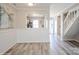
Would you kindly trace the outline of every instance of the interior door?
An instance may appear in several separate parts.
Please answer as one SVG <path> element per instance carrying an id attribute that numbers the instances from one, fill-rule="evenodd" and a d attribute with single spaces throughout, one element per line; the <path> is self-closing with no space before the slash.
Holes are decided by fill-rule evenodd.
<path id="1" fill-rule="evenodd" d="M 60 39 L 61 33 L 61 16 L 58 16 L 57 19 L 57 34 Z"/>

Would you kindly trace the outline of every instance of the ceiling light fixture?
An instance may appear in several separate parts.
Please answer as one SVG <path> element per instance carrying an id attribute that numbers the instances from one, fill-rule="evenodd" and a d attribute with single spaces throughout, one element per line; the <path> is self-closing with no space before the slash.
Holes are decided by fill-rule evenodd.
<path id="1" fill-rule="evenodd" d="M 33 3 L 28 3 L 28 6 L 33 6 Z"/>

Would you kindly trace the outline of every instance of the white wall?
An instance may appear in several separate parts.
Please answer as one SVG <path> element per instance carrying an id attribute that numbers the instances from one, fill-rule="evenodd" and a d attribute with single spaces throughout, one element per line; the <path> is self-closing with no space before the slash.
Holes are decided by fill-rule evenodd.
<path id="1" fill-rule="evenodd" d="M 15 45 L 16 44 L 16 30 L 12 28 L 10 29 L 9 27 L 8 29 L 0 29 L 0 54 L 4 54 L 7 50 L 14 46 L 13 45 Z M 5 11 L 7 11 L 8 14 L 11 14 L 14 13 L 15 11 L 12 11 L 12 8 L 10 8 L 11 7 L 11 5 L 9 5 L 9 8 L 8 5 L 6 5 L 4 4 L 4 9 L 5 9 Z M 16 19 L 13 17 L 13 21 Z M 8 7 L 8 10 L 6 9 Z M 11 9 L 11 10 L 10 9 Z M 15 16 L 15 15 L 14 15 Z"/>
<path id="2" fill-rule="evenodd" d="M 25 9 L 21 9 L 21 8 L 17 10 L 16 19 L 15 26 L 17 34 L 17 43 L 21 43 L 30 42 L 49 42 L 50 41 L 49 38 L 49 32 L 48 28 L 40 28 L 36 29 L 32 28 L 28 28 L 26 27 L 27 23 L 26 24 L 27 19 L 27 15 L 35 13 L 44 15 L 48 15 L 48 10 L 44 10 L 34 9 L 28 10 L 24 8 Z M 44 9 L 44 8 L 43 7 L 43 9 Z"/>
<path id="3" fill-rule="evenodd" d="M 56 16 L 62 12 L 67 8 L 68 8 L 74 4 L 72 3 L 53 3 L 55 4 L 51 4 L 50 9 L 50 17 L 55 16 Z"/>
<path id="4" fill-rule="evenodd" d="M 49 34 L 47 29 L 18 29 L 17 32 L 17 43 L 21 43 L 32 42 L 49 42 L 49 35 L 47 34 Z"/>
<path id="5" fill-rule="evenodd" d="M 12 46 L 16 44 L 16 33 L 14 29 L 3 29 L 1 30 L 0 31 L 0 54 L 2 54 L 12 47 Z"/>

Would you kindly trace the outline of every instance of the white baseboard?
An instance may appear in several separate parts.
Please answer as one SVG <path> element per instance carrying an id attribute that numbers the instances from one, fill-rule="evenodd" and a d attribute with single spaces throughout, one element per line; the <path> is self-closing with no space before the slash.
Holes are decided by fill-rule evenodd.
<path id="1" fill-rule="evenodd" d="M 16 43 L 50 43 L 50 41 L 19 41 Z"/>

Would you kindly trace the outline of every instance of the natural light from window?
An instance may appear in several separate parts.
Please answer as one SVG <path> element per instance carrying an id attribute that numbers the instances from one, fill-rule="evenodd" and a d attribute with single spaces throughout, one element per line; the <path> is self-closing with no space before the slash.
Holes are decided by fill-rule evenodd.
<path id="1" fill-rule="evenodd" d="M 37 20 L 33 20 L 33 28 L 39 28 L 39 21 Z"/>

